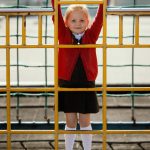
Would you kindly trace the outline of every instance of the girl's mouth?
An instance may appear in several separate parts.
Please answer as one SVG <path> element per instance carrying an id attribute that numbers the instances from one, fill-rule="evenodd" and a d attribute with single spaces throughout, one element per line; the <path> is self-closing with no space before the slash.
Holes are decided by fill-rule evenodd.
<path id="1" fill-rule="evenodd" d="M 81 27 L 77 27 L 74 29 L 83 29 Z"/>

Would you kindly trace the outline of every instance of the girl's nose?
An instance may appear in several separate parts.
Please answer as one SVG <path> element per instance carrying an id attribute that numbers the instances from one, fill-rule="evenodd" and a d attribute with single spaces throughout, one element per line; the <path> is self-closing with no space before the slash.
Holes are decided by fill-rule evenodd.
<path id="1" fill-rule="evenodd" d="M 77 21 L 77 25 L 80 25 L 82 23 L 78 22 Z"/>

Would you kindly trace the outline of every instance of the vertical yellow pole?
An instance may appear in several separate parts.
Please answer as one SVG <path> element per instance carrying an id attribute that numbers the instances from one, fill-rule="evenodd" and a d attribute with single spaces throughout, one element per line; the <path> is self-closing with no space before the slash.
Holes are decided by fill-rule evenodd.
<path id="1" fill-rule="evenodd" d="M 107 143 L 107 137 L 106 133 L 107 129 L 107 118 L 106 120 L 107 116 L 107 94 L 106 96 L 107 92 L 106 90 L 107 84 L 107 58 L 106 60 L 107 56 L 107 42 L 106 40 L 107 36 L 106 38 L 107 32 L 107 27 L 106 29 L 107 21 L 106 10 L 107 4 L 107 0 L 104 0 L 103 7 L 103 86 L 102 84 L 103 89 L 103 93 L 101 94 L 103 94 L 102 98 L 103 96 L 102 107 L 102 116 L 103 130 L 102 128 L 103 132 L 103 138 L 102 136 L 103 143 L 102 141 L 103 146 L 102 149 L 105 150 L 106 150 L 107 145 L 106 141 Z"/>
<path id="2" fill-rule="evenodd" d="M 119 45 L 122 45 L 123 43 L 123 16 L 121 14 L 119 17 Z"/>
<path id="3" fill-rule="evenodd" d="M 22 18 L 22 45 L 26 45 L 26 16 L 23 15 Z"/>
<path id="4" fill-rule="evenodd" d="M 139 16 L 135 16 L 135 44 L 138 45 L 139 43 Z"/>
<path id="5" fill-rule="evenodd" d="M 55 67 L 54 73 L 55 89 L 55 149 L 58 150 L 58 139 L 59 141 L 58 131 L 59 130 L 58 123 L 59 119 L 58 116 L 59 118 L 58 113 L 58 0 L 55 0 L 54 3 L 54 8 L 55 14 L 54 19 L 55 17 L 54 22 L 54 67 L 55 65 L 54 69 Z"/>
<path id="6" fill-rule="evenodd" d="M 38 15 L 38 45 L 42 45 L 42 15 Z"/>
<path id="7" fill-rule="evenodd" d="M 7 103 L 7 149 L 10 150 L 11 150 L 11 133 L 10 135 L 11 127 L 11 119 L 10 115 L 11 117 L 10 106 L 10 48 L 6 48 L 6 87 L 7 95 L 6 97 L 7 101 L 6 105 Z M 6 17 L 6 45 L 10 45 L 10 19 L 8 15 Z"/>
<path id="8" fill-rule="evenodd" d="M 10 45 L 10 19 L 8 15 L 6 15 L 6 45 Z"/>

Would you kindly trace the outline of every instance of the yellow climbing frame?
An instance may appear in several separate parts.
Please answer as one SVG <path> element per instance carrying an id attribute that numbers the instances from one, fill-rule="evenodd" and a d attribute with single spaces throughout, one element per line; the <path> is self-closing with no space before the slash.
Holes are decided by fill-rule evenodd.
<path id="1" fill-rule="evenodd" d="M 150 134 L 150 130 L 108 130 L 107 127 L 107 95 L 106 95 L 108 91 L 119 91 L 117 92 L 126 91 L 150 91 L 150 87 L 107 87 L 107 48 L 150 48 L 150 44 L 139 44 L 139 16 L 144 15 L 150 15 L 150 12 L 128 11 L 115 11 L 107 12 L 107 0 L 100 1 L 96 0 L 90 1 L 83 1 L 75 0 L 77 1 L 62 0 L 64 1 L 55 0 L 55 12 L 43 11 L 36 11 L 32 12 L 28 11 L 21 11 L 12 12 L 10 11 L 0 12 L 0 15 L 5 17 L 6 21 L 6 42 L 4 45 L 0 45 L 0 49 L 6 49 L 6 87 L 0 88 L 0 92 L 7 92 L 7 130 L 0 130 L 0 134 L 7 134 L 7 150 L 11 150 L 11 135 L 14 134 L 53 134 L 55 137 L 55 149 L 58 150 L 58 146 L 59 140 L 58 138 L 59 134 L 69 133 L 73 133 L 80 134 L 84 132 L 86 134 L 102 134 L 102 141 L 103 150 L 107 150 L 107 135 L 110 134 Z M 75 3 L 86 4 L 98 4 L 103 3 L 104 7 L 103 8 L 104 17 L 103 15 L 103 40 L 102 44 L 77 45 L 64 45 L 58 44 L 58 12 L 57 8 L 58 4 L 77 4 Z M 64 48 L 62 47 L 68 48 L 72 47 L 83 48 L 95 47 L 96 48 L 103 48 L 103 82 L 102 87 L 92 88 L 80 88 L 76 89 L 72 88 L 62 88 L 58 87 L 58 48 Z M 54 48 L 54 54 L 55 76 L 54 74 L 55 79 L 55 83 L 54 87 L 50 88 L 46 87 L 46 88 L 41 87 L 41 88 L 36 87 L 32 88 L 20 88 L 22 87 L 15 88 L 10 85 L 10 48 Z M 58 91 L 101 91 L 103 100 L 102 103 L 102 130 L 84 131 L 69 131 L 59 130 L 58 105 Z M 55 126 L 54 130 L 11 130 L 11 116 L 10 93 L 13 92 L 55 92 Z M 54 44 L 50 45 L 42 44 L 42 15 L 54 15 L 55 19 L 54 26 Z M 38 16 L 38 45 L 28 45 L 26 42 L 26 15 L 31 15 Z M 107 44 L 107 15 L 119 15 L 119 43 L 114 45 Z M 123 44 L 123 15 L 128 15 L 135 16 L 136 23 L 135 24 L 135 44 Z M 22 17 L 22 44 L 14 45 L 10 44 L 10 16 L 18 16 Z"/>

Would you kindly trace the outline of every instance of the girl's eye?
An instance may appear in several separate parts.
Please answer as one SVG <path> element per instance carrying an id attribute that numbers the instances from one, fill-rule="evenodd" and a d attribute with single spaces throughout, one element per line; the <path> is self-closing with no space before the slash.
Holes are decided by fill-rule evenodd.
<path id="1" fill-rule="evenodd" d="M 84 22 L 84 20 L 80 20 L 80 22 Z"/>
<path id="2" fill-rule="evenodd" d="M 73 20 L 71 21 L 74 23 L 77 21 Z"/>

